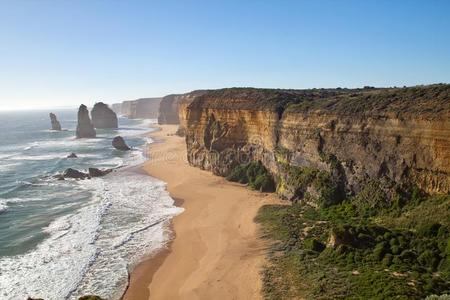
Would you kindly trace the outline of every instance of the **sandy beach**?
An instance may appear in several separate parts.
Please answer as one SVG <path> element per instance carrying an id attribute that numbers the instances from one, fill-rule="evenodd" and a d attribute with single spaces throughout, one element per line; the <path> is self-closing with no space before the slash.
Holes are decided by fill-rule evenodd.
<path id="1" fill-rule="evenodd" d="M 151 134 L 156 142 L 150 146 L 150 159 L 143 168 L 152 176 L 167 182 L 167 188 L 170 194 L 186 211 L 173 219 L 172 226 L 175 236 L 168 249 L 141 263 L 131 275 L 130 286 L 123 298 L 127 300 L 160 299 L 261 299 L 261 285 L 260 271 L 264 263 L 264 252 L 268 243 L 261 239 L 257 224 L 253 220 L 259 208 L 265 204 L 278 202 L 275 196 L 252 191 L 240 185 L 229 182 L 208 172 L 189 166 L 186 160 L 186 149 L 184 139 L 174 135 L 177 125 L 162 125 L 160 131 Z"/>

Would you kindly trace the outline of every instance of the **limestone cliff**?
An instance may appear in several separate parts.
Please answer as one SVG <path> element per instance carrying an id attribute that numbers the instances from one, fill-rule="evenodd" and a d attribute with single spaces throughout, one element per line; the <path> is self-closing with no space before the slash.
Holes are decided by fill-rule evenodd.
<path id="1" fill-rule="evenodd" d="M 103 103 L 104 102 L 99 102 L 94 105 L 94 106 L 91 112 L 92 122 L 95 128 L 100 129 L 114 129 L 118 128 L 118 119 L 116 113 L 111 109 L 110 109 L 108 105 Z"/>
<path id="2" fill-rule="evenodd" d="M 92 138 L 96 137 L 96 132 L 90 118 L 88 109 L 85 105 L 81 105 L 79 108 L 78 115 L 78 122 L 76 132 L 76 137 L 79 138 Z"/>
<path id="3" fill-rule="evenodd" d="M 186 140 L 188 151 L 188 159 L 191 164 L 223 176 L 227 175 L 236 165 L 259 159 L 273 175 L 277 185 L 277 191 L 281 196 L 292 200 L 325 198 L 338 199 L 358 192 L 374 182 L 390 197 L 399 187 L 416 186 L 427 193 L 450 193 L 450 85 L 433 85 L 423 87 L 380 89 L 371 88 L 350 90 L 346 89 L 282 90 L 242 89 L 228 89 L 212 91 L 196 97 L 180 113 L 186 116 Z"/>
<path id="4" fill-rule="evenodd" d="M 178 99 L 180 95 L 177 95 L 173 94 L 175 95 L 170 95 L 163 97 L 159 107 L 158 124 L 179 124 L 179 120 L 178 111 L 179 109 L 178 104 Z"/>
<path id="5" fill-rule="evenodd" d="M 122 102 L 121 107 L 121 114 L 126 117 L 132 119 L 156 119 L 158 116 L 159 106 L 162 98 L 142 98 L 140 99 L 126 101 Z"/>
<path id="6" fill-rule="evenodd" d="M 169 95 L 163 98 L 161 102 L 159 110 L 158 123 L 161 124 L 180 124 L 178 132 L 184 134 L 185 129 L 186 125 L 186 118 L 187 106 L 192 103 L 195 98 L 202 95 L 207 92 L 204 90 L 199 90 L 188 93 L 176 95 Z"/>

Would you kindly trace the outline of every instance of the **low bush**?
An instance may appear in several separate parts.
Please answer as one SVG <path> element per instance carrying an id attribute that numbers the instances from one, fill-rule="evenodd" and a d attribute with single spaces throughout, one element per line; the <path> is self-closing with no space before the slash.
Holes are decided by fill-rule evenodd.
<path id="1" fill-rule="evenodd" d="M 230 181 L 246 184 L 248 183 L 250 188 L 264 192 L 273 192 L 275 189 L 275 185 L 272 177 L 266 168 L 262 164 L 261 162 L 251 162 L 246 164 L 242 164 L 235 167 L 226 178 Z"/>

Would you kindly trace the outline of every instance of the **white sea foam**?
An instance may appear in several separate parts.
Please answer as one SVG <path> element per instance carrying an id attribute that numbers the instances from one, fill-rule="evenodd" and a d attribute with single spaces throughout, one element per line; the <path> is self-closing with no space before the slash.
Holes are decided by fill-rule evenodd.
<path id="1" fill-rule="evenodd" d="M 73 196 L 75 201 L 60 202 L 52 204 L 48 211 L 60 212 L 62 208 L 69 213 L 52 221 L 43 231 L 48 237 L 38 244 L 37 247 L 24 254 L 0 257 L 0 299 L 25 299 L 29 296 L 47 299 L 77 299 L 79 295 L 96 294 L 108 299 L 119 299 L 127 283 L 128 273 L 131 268 L 146 255 L 164 246 L 170 236 L 167 226 L 169 219 L 183 210 L 173 205 L 173 201 L 166 192 L 164 183 L 134 172 L 130 169 L 124 168 L 105 177 L 82 181 L 56 181 L 51 177 L 44 177 L 37 181 L 26 178 L 22 178 L 16 182 L 17 187 L 27 189 L 50 188 L 52 199 L 62 199 Z M 95 167 L 136 165 L 146 160 L 143 154 L 144 145 L 128 152 L 119 154 L 102 148 L 106 143 L 104 138 L 78 140 L 72 137 L 62 136 L 56 139 L 33 142 L 22 144 L 18 152 L 0 154 L 0 160 L 5 159 L 0 166 L 1 172 L 19 164 L 34 160 L 33 164 L 46 164 L 45 160 L 59 158 L 56 168 L 74 163 L 83 168 L 92 162 Z M 31 201 L 48 200 L 44 191 L 42 199 L 0 198 L 0 213 L 8 214 L 13 212 L 13 207 L 17 207 L 19 202 L 25 206 Z M 123 136 L 139 136 L 151 130 L 147 126 L 155 122 L 151 120 L 138 125 L 117 130 Z M 65 154 L 80 148 L 84 149 L 79 154 L 79 160 L 64 160 Z M 83 188 L 77 188 L 68 193 L 66 189 L 75 184 Z M 86 189 L 92 193 L 92 199 L 86 199 Z"/>
<path id="2" fill-rule="evenodd" d="M 173 201 L 166 192 L 164 183 L 129 170 L 124 170 L 106 177 L 80 182 L 85 188 L 93 191 L 94 197 L 88 204 L 72 214 L 56 219 L 44 231 L 51 236 L 40 244 L 34 251 L 16 257 L 4 257 L 0 259 L 0 299 L 24 299 L 28 296 L 39 297 L 47 299 L 77 299 L 78 296 L 86 294 L 97 294 L 109 299 L 118 299 L 126 286 L 129 269 L 143 257 L 161 247 L 170 238 L 165 226 L 171 217 L 183 211 L 173 205 Z"/>
<path id="3" fill-rule="evenodd" d="M 4 200 L 0 200 L 0 214 L 6 211 L 8 207 L 6 201 Z"/>

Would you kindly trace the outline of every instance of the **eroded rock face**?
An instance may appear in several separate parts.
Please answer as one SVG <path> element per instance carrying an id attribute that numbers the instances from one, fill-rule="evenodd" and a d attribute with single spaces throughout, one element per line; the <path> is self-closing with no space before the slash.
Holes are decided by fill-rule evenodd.
<path id="1" fill-rule="evenodd" d="M 332 199 L 340 198 L 345 193 L 357 193 L 371 180 L 376 180 L 388 194 L 397 186 L 415 185 L 427 193 L 450 193 L 450 85 L 431 86 L 397 89 L 370 89 L 302 90 L 227 89 L 208 92 L 195 98 L 182 112 L 186 117 L 186 139 L 189 163 L 224 177 L 238 164 L 258 160 L 271 172 L 277 182 L 277 191 L 280 196 L 293 200 L 318 201 L 331 192 L 323 186 L 332 186 Z"/>
<path id="2" fill-rule="evenodd" d="M 57 119 L 56 115 L 52 113 L 49 114 L 49 115 L 51 122 L 52 130 L 59 131 L 61 131 L 61 127 L 60 123 Z"/>
<path id="3" fill-rule="evenodd" d="M 81 105 L 78 112 L 78 123 L 76 131 L 76 137 L 79 138 L 92 138 L 96 137 L 96 132 L 89 116 L 89 112 L 86 106 L 85 105 Z"/>
<path id="4" fill-rule="evenodd" d="M 91 112 L 92 122 L 94 127 L 98 129 L 114 129 L 118 128 L 118 121 L 116 113 L 111 109 L 110 109 L 108 105 L 101 102 L 97 102 L 94 106 Z"/>
<path id="5" fill-rule="evenodd" d="M 112 146 L 117 149 L 123 151 L 127 151 L 131 149 L 125 142 L 123 138 L 120 136 L 118 136 L 114 138 L 112 142 Z"/>

